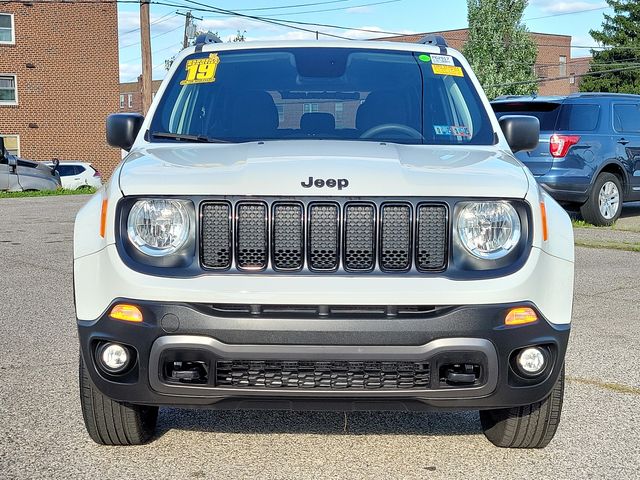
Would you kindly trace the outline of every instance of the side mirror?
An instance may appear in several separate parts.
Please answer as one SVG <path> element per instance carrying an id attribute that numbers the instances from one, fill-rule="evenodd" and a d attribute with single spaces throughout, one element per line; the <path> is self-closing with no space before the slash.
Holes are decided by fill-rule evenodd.
<path id="1" fill-rule="evenodd" d="M 536 149 L 539 143 L 540 127 L 539 121 L 536 117 L 523 115 L 507 115 L 499 119 L 500 126 L 511 149 L 515 153 L 521 151 L 530 151 Z"/>
<path id="2" fill-rule="evenodd" d="M 108 116 L 106 122 L 106 138 L 109 145 L 129 151 L 135 141 L 144 119 L 143 115 L 132 113 L 117 113 Z"/>
<path id="3" fill-rule="evenodd" d="M 0 137 L 0 159 L 4 159 L 7 157 L 6 152 L 6 150 L 3 137 Z"/>
<path id="4" fill-rule="evenodd" d="M 9 154 L 5 151 L 5 157 L 7 160 L 9 166 L 10 172 L 10 173 L 15 174 L 17 174 L 18 161 L 17 157 L 14 156 Z"/>

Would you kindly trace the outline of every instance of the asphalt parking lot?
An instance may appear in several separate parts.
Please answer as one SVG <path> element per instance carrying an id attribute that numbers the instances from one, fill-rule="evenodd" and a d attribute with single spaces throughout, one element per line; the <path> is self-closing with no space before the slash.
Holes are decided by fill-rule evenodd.
<path id="1" fill-rule="evenodd" d="M 135 447 L 98 447 L 84 432 L 77 391 L 77 344 L 72 293 L 72 229 L 75 212 L 86 200 L 86 196 L 0 200 L 0 424 L 0 478 L 388 478 L 638 478 L 640 474 L 640 294 L 640 253 L 590 248 L 577 248 L 574 323 L 567 361 L 568 378 L 562 424 L 552 445 L 541 451 L 504 450 L 492 446 L 481 433 L 477 413 L 400 413 L 226 412 L 161 409 L 158 438 L 150 445 Z"/>

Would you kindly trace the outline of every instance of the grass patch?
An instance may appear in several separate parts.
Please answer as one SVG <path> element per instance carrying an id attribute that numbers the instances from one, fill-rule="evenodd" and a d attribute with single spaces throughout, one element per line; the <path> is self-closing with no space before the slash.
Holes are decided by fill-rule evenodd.
<path id="1" fill-rule="evenodd" d="M 640 243 L 620 242 L 611 241 L 589 240 L 575 239 L 575 245 L 578 246 L 590 248 L 609 249 L 628 251 L 635 252 L 640 252 Z"/>
<path id="2" fill-rule="evenodd" d="M 598 228 L 587 222 L 581 219 L 572 219 L 572 226 L 575 228 Z M 607 228 L 609 227 L 605 227 L 603 228 Z"/>
<path id="3" fill-rule="evenodd" d="M 7 198 L 39 197 L 53 196 L 68 195 L 86 195 L 95 193 L 97 190 L 92 187 L 82 189 L 74 190 L 63 189 L 53 190 L 34 191 L 18 192 L 0 192 L 0 199 Z"/>

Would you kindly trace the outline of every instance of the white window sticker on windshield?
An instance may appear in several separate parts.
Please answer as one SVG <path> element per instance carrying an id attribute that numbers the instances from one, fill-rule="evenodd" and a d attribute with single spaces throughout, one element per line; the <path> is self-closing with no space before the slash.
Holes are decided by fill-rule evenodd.
<path id="1" fill-rule="evenodd" d="M 454 63 L 453 58 L 450 56 L 444 55 L 440 55 L 432 54 L 431 57 L 432 64 L 443 65 L 455 66 Z"/>
<path id="2" fill-rule="evenodd" d="M 454 136 L 467 137 L 471 137 L 471 134 L 469 128 L 464 126 L 452 126 L 434 125 L 433 127 L 436 135 Z"/>

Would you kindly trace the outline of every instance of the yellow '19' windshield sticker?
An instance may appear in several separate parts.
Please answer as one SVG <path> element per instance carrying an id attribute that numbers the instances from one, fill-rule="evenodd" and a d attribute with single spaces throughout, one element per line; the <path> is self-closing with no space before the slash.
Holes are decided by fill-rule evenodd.
<path id="1" fill-rule="evenodd" d="M 187 74 L 185 80 L 181 81 L 179 85 L 186 85 L 202 83 L 208 83 L 215 82 L 215 79 L 217 67 L 220 61 L 219 57 L 217 53 L 212 53 L 206 58 L 187 60 L 186 67 Z"/>
<path id="2" fill-rule="evenodd" d="M 436 64 L 432 64 L 433 73 L 437 75 L 448 75 L 460 77 L 465 76 L 461 67 L 455 66 Z"/>

